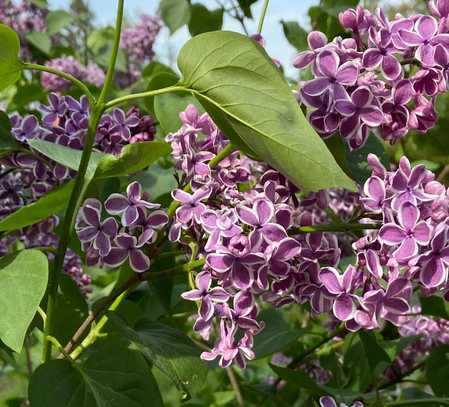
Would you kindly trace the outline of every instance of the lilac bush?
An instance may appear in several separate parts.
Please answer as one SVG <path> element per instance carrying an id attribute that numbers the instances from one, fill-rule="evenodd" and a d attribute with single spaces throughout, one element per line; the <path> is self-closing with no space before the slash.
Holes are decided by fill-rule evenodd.
<path id="1" fill-rule="evenodd" d="M 266 52 L 262 32 L 269 1 L 263 0 L 257 32 L 247 25 L 255 9 L 245 2 L 219 2 L 215 10 L 198 3 L 162 0 L 154 17 L 142 12 L 137 21 L 123 23 L 124 1 L 119 0 L 115 28 L 93 26 L 88 4 L 81 0 L 71 3 L 71 12 L 47 10 L 44 2 L 0 3 L 0 85 L 0 221 L 0 300 L 4 311 L 0 315 L 1 358 L 8 380 L 29 377 L 28 393 L 5 403 L 47 407 L 67 405 L 176 406 L 190 398 L 195 405 L 290 405 L 324 407 L 352 407 L 448 404 L 447 373 L 449 301 L 449 171 L 445 143 L 449 56 L 449 1 L 436 0 L 408 16 L 383 9 L 369 10 L 352 2 L 353 9 L 343 10 L 339 1 L 323 0 L 309 12 L 314 31 L 308 34 L 294 21 L 281 21 L 287 40 L 299 50 L 293 62 L 303 80 L 295 91 L 285 79 L 285 64 Z M 178 54 L 178 71 L 160 61 L 153 45 L 164 25 L 172 34 L 185 25 L 192 37 Z M 220 29 L 229 18 L 235 19 L 245 35 Z"/>

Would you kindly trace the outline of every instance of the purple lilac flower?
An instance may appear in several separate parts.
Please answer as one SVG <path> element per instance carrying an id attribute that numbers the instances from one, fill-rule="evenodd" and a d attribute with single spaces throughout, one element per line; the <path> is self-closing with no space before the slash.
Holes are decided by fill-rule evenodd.
<path id="1" fill-rule="evenodd" d="M 121 215 L 121 221 L 124 226 L 129 226 L 135 224 L 139 216 L 138 208 L 156 209 L 160 207 L 160 205 L 151 203 L 146 200 L 142 193 L 142 187 L 138 182 L 130 183 L 127 188 L 127 196 L 117 193 L 112 194 L 105 202 L 105 207 L 108 213 L 112 215 Z"/>
<path id="2" fill-rule="evenodd" d="M 311 68 L 313 79 L 300 84 L 298 100 L 309 108 L 308 115 L 312 125 L 323 138 L 339 132 L 352 150 L 362 147 L 371 131 L 386 140 L 394 142 L 406 136 L 410 130 L 425 132 L 435 125 L 437 117 L 435 106 L 437 96 L 448 89 L 449 47 L 449 36 L 447 28 L 447 2 L 442 0 L 429 2 L 429 9 L 433 15 L 421 15 L 409 18 L 398 15 L 391 21 L 380 8 L 374 14 L 360 6 L 342 12 L 339 17 L 342 25 L 351 32 L 353 38 L 343 40 L 338 37 L 330 41 L 321 32 L 311 32 L 308 37 L 310 50 L 302 52 L 295 58 L 294 65 L 300 70 Z M 374 109 L 368 121 L 364 121 L 360 114 L 355 115 L 349 100 L 357 107 Z M 353 98 L 365 93 L 372 95 L 356 102 Z M 419 69 L 412 69 L 408 75 L 408 65 L 417 64 Z"/>
<path id="3" fill-rule="evenodd" d="M 151 60 L 154 56 L 153 45 L 158 34 L 161 28 L 161 22 L 159 17 L 154 17 L 144 14 L 140 15 L 140 21 L 133 26 L 125 27 L 122 32 L 121 41 L 120 45 L 129 55 L 133 59 L 138 62 L 143 62 Z"/>

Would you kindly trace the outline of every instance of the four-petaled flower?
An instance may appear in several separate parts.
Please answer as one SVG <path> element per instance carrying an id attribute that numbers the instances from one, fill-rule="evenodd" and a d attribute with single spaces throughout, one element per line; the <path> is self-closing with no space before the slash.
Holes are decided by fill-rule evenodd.
<path id="1" fill-rule="evenodd" d="M 410 202 L 404 202 L 400 207 L 398 211 L 398 219 L 399 225 L 391 222 L 383 225 L 379 232 L 379 239 L 385 244 L 389 246 L 400 246 L 393 252 L 393 256 L 400 262 L 405 262 L 418 254 L 418 247 L 428 245 L 431 235 L 431 227 L 424 221 L 419 221 L 420 216 L 420 212 L 418 208 Z"/>
<path id="2" fill-rule="evenodd" d="M 142 195 L 142 187 L 137 181 L 132 183 L 127 186 L 127 196 L 117 193 L 112 193 L 105 203 L 105 207 L 108 213 L 112 215 L 122 215 L 121 220 L 123 226 L 129 226 L 135 223 L 138 219 L 139 215 L 138 208 L 157 209 L 161 205 L 148 202 Z"/>

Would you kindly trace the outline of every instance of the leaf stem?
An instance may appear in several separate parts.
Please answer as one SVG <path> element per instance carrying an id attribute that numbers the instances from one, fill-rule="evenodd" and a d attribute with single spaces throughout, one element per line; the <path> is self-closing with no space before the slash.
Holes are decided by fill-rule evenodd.
<path id="1" fill-rule="evenodd" d="M 225 369 L 229 379 L 231 386 L 232 387 L 236 397 L 237 402 L 239 406 L 244 406 L 244 400 L 234 371 L 231 365 Z"/>
<path id="2" fill-rule="evenodd" d="M 345 327 L 339 327 L 332 332 L 315 345 L 308 349 L 303 352 L 293 359 L 287 366 L 287 368 L 293 368 L 305 359 L 312 354 L 322 346 L 341 334 L 345 331 Z M 274 382 L 274 387 L 277 388 L 282 379 L 280 377 Z"/>
<path id="3" fill-rule="evenodd" d="M 262 11 L 259 19 L 258 26 L 258 33 L 261 34 L 263 29 L 263 26 L 267 11 L 269 3 L 269 0 L 264 0 L 264 3 L 262 7 Z"/>
<path id="4" fill-rule="evenodd" d="M 95 102 L 95 99 L 86 84 L 81 81 L 75 77 L 62 71 L 46 66 L 41 65 L 32 63 L 23 63 L 22 69 L 40 71 L 50 73 L 63 78 L 79 88 L 88 98 L 90 106 L 93 106 Z"/>
<path id="5" fill-rule="evenodd" d="M 84 350 L 93 344 L 100 335 L 101 331 L 109 319 L 107 315 L 103 315 L 99 321 L 91 330 L 84 340 L 81 343 L 78 347 L 76 347 L 70 355 L 72 359 L 76 359 Z M 121 303 L 126 296 L 129 291 L 129 287 L 117 297 L 109 307 L 107 311 L 115 311 Z"/>
<path id="6" fill-rule="evenodd" d="M 121 32 L 123 17 L 124 4 L 124 0 L 119 0 L 118 5 L 115 26 L 114 42 L 113 43 L 112 52 L 110 58 L 107 72 L 102 90 L 98 99 L 98 104 L 102 105 L 104 102 L 111 86 L 113 80 L 115 69 L 119 46 L 120 46 Z"/>
<path id="7" fill-rule="evenodd" d="M 296 228 L 290 233 L 291 235 L 308 233 L 319 232 L 344 232 L 355 231 L 372 230 L 379 229 L 381 225 L 377 224 L 372 224 L 350 223 L 336 223 L 334 224 L 319 224 L 311 226 L 304 226 Z"/>
<path id="8" fill-rule="evenodd" d="M 132 94 L 120 97 L 112 100 L 106 103 L 105 108 L 108 109 L 126 102 L 134 100 L 148 97 L 166 93 L 175 92 L 189 92 L 189 89 L 182 86 L 176 85 L 171 86 L 159 89 L 148 91 Z"/>
<path id="9" fill-rule="evenodd" d="M 135 273 L 128 280 L 124 282 L 122 286 L 110 293 L 92 313 L 88 316 L 64 348 L 65 353 L 70 354 L 83 336 L 86 331 L 98 317 L 106 312 L 124 292 L 129 292 L 145 280 L 149 281 L 165 275 L 170 275 L 178 271 L 183 274 L 187 271 L 201 267 L 205 264 L 205 258 L 179 265 L 169 269 L 164 270 L 160 272 L 151 272 L 151 270 L 139 274 Z"/>
<path id="10" fill-rule="evenodd" d="M 124 0 L 119 0 L 116 23 L 114 45 L 109 63 L 109 66 L 106 79 L 98 101 L 92 107 L 92 111 L 89 118 L 88 129 L 78 170 L 75 180 L 74 185 L 65 214 L 57 253 L 54 262 L 53 267 L 49 275 L 46 313 L 47 317 L 44 326 L 43 354 L 42 357 L 43 362 L 47 361 L 51 356 L 51 342 L 49 339 L 53 331 L 53 318 L 59 281 L 59 277 L 63 269 L 65 256 L 76 217 L 76 214 L 83 197 L 86 187 L 85 177 L 92 153 L 97 128 L 101 117 L 104 111 L 104 99 L 111 85 L 116 62 L 121 30 L 123 15 Z"/>

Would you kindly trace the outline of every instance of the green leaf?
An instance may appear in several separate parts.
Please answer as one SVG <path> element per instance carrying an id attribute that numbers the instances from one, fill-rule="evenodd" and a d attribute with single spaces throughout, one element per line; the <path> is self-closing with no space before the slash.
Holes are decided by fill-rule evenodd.
<path id="1" fill-rule="evenodd" d="M 142 72 L 142 75 L 147 78 L 147 77 L 150 78 L 160 73 L 170 73 L 174 75 L 176 75 L 174 71 L 168 66 L 158 61 L 153 60 L 146 65 Z"/>
<path id="2" fill-rule="evenodd" d="M 245 16 L 245 17 L 250 18 L 252 18 L 251 6 L 252 4 L 257 2 L 259 0 L 237 0 L 239 5 Z"/>
<path id="3" fill-rule="evenodd" d="M 78 150 L 59 144 L 36 138 L 28 141 L 28 144 L 35 150 L 47 157 L 60 164 L 73 170 L 77 171 L 79 167 L 82 155 L 82 150 Z M 85 176 L 86 180 L 91 180 L 95 174 L 98 164 L 103 158 L 107 156 L 106 154 L 94 151 L 92 154 Z"/>
<path id="4" fill-rule="evenodd" d="M 88 306 L 85 297 L 81 292 L 74 280 L 68 276 L 64 275 L 59 278 L 59 291 L 56 300 L 55 313 L 53 322 L 54 330 L 53 336 L 57 338 L 59 342 L 63 344 L 67 343 L 88 315 Z"/>
<path id="5" fill-rule="evenodd" d="M 168 376 L 176 385 L 180 389 L 187 393 L 199 391 L 203 385 L 207 375 L 207 368 L 204 362 L 199 357 L 200 351 L 192 341 L 183 333 L 171 327 L 159 323 L 144 319 L 137 323 L 134 330 L 126 325 L 115 315 L 111 314 L 111 320 L 142 354 L 156 367 Z"/>
<path id="6" fill-rule="evenodd" d="M 286 347 L 291 344 L 301 335 L 302 331 L 293 329 L 289 325 L 285 320 L 281 312 L 273 309 L 272 309 L 261 312 L 260 319 L 265 322 L 266 326 L 254 339 L 254 350 L 257 358 L 262 358 L 274 353 L 282 351 Z"/>
<path id="7" fill-rule="evenodd" d="M 435 296 L 424 297 L 420 298 L 421 306 L 422 310 L 422 314 L 427 315 L 438 317 L 449 320 L 449 306 L 446 301 L 442 297 Z"/>
<path id="8" fill-rule="evenodd" d="M 160 158 L 169 154 L 171 150 L 169 145 L 164 142 L 153 141 L 149 142 L 142 142 L 126 145 L 122 150 L 121 154 L 117 156 L 108 155 L 102 159 L 99 163 L 95 178 L 103 178 L 123 176 L 135 173 L 148 167 L 158 160 Z"/>
<path id="9" fill-rule="evenodd" d="M 383 373 L 386 367 L 391 364 L 390 358 L 386 351 L 380 345 L 374 333 L 369 331 L 359 331 L 359 337 L 362 343 L 372 376 L 374 378 Z"/>
<path id="10" fill-rule="evenodd" d="M 190 19 L 191 15 L 189 3 L 187 0 L 161 0 L 159 5 L 161 18 L 165 24 L 169 29 L 171 34 L 175 32 L 180 28 L 188 23 Z"/>
<path id="11" fill-rule="evenodd" d="M 45 54 L 48 55 L 50 54 L 52 45 L 51 40 L 49 36 L 46 32 L 35 31 L 27 34 L 26 33 L 26 38 L 32 45 Z"/>
<path id="12" fill-rule="evenodd" d="M 448 385 L 449 377 L 449 345 L 445 344 L 435 348 L 432 351 L 426 362 L 426 375 L 430 386 L 437 396 L 449 396 L 449 389 Z"/>
<path id="13" fill-rule="evenodd" d="M 308 191 L 337 187 L 343 187 L 354 190 L 356 185 L 339 167 L 321 139 L 313 129 L 302 113 L 287 83 L 266 53 L 256 42 L 245 36 L 234 32 L 209 32 L 197 36 L 190 40 L 181 50 L 178 57 L 178 64 L 183 76 L 180 84 L 191 90 L 228 137 L 238 145 L 245 145 L 261 159 L 285 175 L 296 184 Z"/>
<path id="14" fill-rule="evenodd" d="M 149 78 L 148 83 L 146 90 L 149 91 L 159 89 L 170 86 L 175 85 L 179 81 L 179 77 L 173 72 L 163 71 L 157 71 L 153 76 Z M 155 115 L 155 108 L 154 104 L 155 96 L 149 96 L 144 99 L 145 105 L 152 114 Z"/>
<path id="15" fill-rule="evenodd" d="M 64 360 L 52 360 L 40 366 L 32 376 L 29 387 L 29 399 L 32 407 L 119 407 L 162 406 L 162 400 L 154 378 L 146 361 L 138 352 L 127 348 L 126 342 L 116 338 L 109 338 L 105 341 L 98 342 L 92 347 L 90 355 L 86 361 L 81 364 Z"/>
<path id="16" fill-rule="evenodd" d="M 11 133 L 11 124 L 8 115 L 4 112 L 0 110 L 0 155 L 13 151 L 17 150 L 19 147 L 19 145 L 13 137 Z"/>
<path id="17" fill-rule="evenodd" d="M 38 250 L 30 249 L 4 257 L 0 261 L 0 308 L 2 311 L 0 314 L 0 338 L 5 344 L 16 352 L 20 352 L 28 328 L 37 311 L 37 309 L 45 293 L 48 277 L 48 261 L 46 256 Z"/>
<path id="18" fill-rule="evenodd" d="M 328 394 L 324 388 L 324 387 L 315 382 L 310 376 L 301 369 L 292 370 L 292 369 L 281 367 L 271 364 L 270 365 L 271 369 L 280 377 L 288 382 L 293 383 L 300 388 L 306 389 L 310 394 L 318 396 L 322 396 Z"/>
<path id="19" fill-rule="evenodd" d="M 307 31 L 302 28 L 296 21 L 287 21 L 281 20 L 282 25 L 284 34 L 290 44 L 294 47 L 299 51 L 302 51 L 308 48 L 307 39 Z"/>
<path id="20" fill-rule="evenodd" d="M 36 201 L 19 209 L 13 213 L 7 216 L 0 221 L 0 232 L 9 232 L 30 225 L 57 214 L 66 207 L 68 201 L 74 184 L 73 180 L 53 190 Z"/>
<path id="21" fill-rule="evenodd" d="M 20 77 L 22 65 L 19 59 L 20 42 L 16 33 L 6 25 L 0 24 L 0 45 L 1 43 L 0 52 L 0 91 L 15 83 Z"/>
<path id="22" fill-rule="evenodd" d="M 169 93 L 165 94 L 154 96 L 154 107 L 155 115 L 159 123 L 164 134 L 175 132 L 180 128 L 182 124 L 179 115 L 180 112 L 185 110 L 189 104 L 193 104 L 199 108 L 200 113 L 204 113 L 204 110 L 198 102 L 191 94 L 185 93 Z"/>
<path id="23" fill-rule="evenodd" d="M 64 10 L 54 10 L 48 13 L 46 18 L 47 26 L 47 31 L 50 36 L 58 33 L 61 29 L 66 27 L 71 24 L 75 20 L 73 15 Z"/>
<path id="24" fill-rule="evenodd" d="M 213 10 L 209 10 L 208 8 L 201 4 L 196 4 L 191 5 L 191 17 L 188 26 L 190 34 L 193 36 L 206 32 L 219 30 L 222 28 L 223 20 L 223 9 L 221 8 Z"/>
<path id="25" fill-rule="evenodd" d="M 358 183 L 363 184 L 371 175 L 372 171 L 367 162 L 367 156 L 371 153 L 377 156 L 385 166 L 389 166 L 389 160 L 382 142 L 377 136 L 371 134 L 363 147 L 357 150 L 350 152 L 346 146 L 346 158 L 348 167 L 351 172 L 352 176 Z"/>
<path id="26" fill-rule="evenodd" d="M 166 155 L 170 152 L 170 148 L 167 143 L 153 141 L 149 142 L 143 142 L 126 145 L 122 150 L 121 154 L 117 156 L 93 151 L 86 176 L 89 181 L 95 177 L 100 179 L 112 177 L 125 176 L 136 172 L 149 166 L 162 156 Z M 29 143 L 32 147 L 47 157 L 73 170 L 78 170 L 82 154 L 82 150 L 77 150 L 61 145 L 45 141 L 46 140 L 33 139 Z"/>

